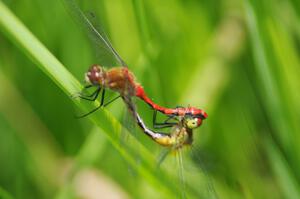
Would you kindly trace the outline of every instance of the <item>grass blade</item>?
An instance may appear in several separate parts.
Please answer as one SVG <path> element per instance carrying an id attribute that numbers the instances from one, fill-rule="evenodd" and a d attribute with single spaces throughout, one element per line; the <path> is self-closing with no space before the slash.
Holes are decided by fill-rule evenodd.
<path id="1" fill-rule="evenodd" d="M 74 93 L 79 91 L 82 87 L 78 81 L 65 68 L 43 45 L 14 15 L 0 0 L 0 23 L 1 31 L 13 42 L 28 56 L 29 56 L 34 63 L 61 88 L 69 96 Z M 108 112 L 102 109 L 90 117 L 94 123 L 106 133 L 106 135 L 113 145 L 130 164 L 150 183 L 159 190 L 165 198 L 174 198 L 175 189 L 175 185 L 166 177 L 165 173 L 161 173 L 158 175 L 154 175 L 155 171 L 155 163 L 153 155 L 139 142 L 133 138 L 134 142 L 126 152 L 119 144 L 119 136 L 122 127 L 118 121 Z M 135 147 L 139 147 L 140 151 L 143 154 L 140 166 L 135 164 Z M 81 104 L 79 100 L 74 100 L 75 104 L 81 109 L 86 110 L 91 106 Z M 99 102 L 95 102 L 94 107 L 97 103 Z"/>

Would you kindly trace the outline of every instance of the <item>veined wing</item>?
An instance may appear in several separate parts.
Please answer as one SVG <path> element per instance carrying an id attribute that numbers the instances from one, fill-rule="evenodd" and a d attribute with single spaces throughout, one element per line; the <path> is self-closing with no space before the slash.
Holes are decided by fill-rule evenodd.
<path id="1" fill-rule="evenodd" d="M 200 151 L 201 151 L 200 148 L 197 147 L 193 145 L 191 147 L 190 154 L 191 160 L 192 158 L 195 165 L 196 165 L 198 169 L 200 169 L 203 175 L 204 179 L 206 183 L 207 193 L 208 197 L 214 199 L 219 199 L 219 197 L 216 191 L 214 186 L 213 181 L 209 173 L 208 174 L 208 169 L 206 164 L 202 159 Z"/>
<path id="2" fill-rule="evenodd" d="M 96 27 L 83 12 L 75 1 L 76 0 L 63 0 L 64 4 L 66 8 L 70 14 L 74 19 L 83 29 L 87 34 L 92 43 L 92 45 L 96 48 L 96 52 L 100 55 L 101 63 L 98 63 L 105 66 L 127 66 L 127 65 L 120 56 L 114 48 L 108 39 L 105 35 L 104 31 L 98 26 Z"/>

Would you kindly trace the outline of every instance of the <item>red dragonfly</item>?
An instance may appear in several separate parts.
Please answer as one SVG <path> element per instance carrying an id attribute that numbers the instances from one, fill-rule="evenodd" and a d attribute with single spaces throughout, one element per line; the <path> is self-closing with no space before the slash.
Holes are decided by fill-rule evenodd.
<path id="1" fill-rule="evenodd" d="M 128 69 L 127 65 L 113 47 L 104 33 L 99 27 L 95 28 L 95 27 L 84 13 L 80 9 L 73 0 L 65 0 L 68 5 L 70 11 L 77 21 L 83 25 L 91 38 L 95 43 L 97 48 L 101 47 L 100 51 L 105 52 L 106 57 L 119 66 L 107 69 L 97 64 L 91 66 L 85 76 L 86 85 L 83 90 L 91 88 L 96 90 L 87 96 L 83 91 L 74 96 L 85 100 L 94 101 L 101 95 L 100 99 L 100 103 L 98 107 L 79 117 L 84 117 L 92 113 L 102 107 L 104 107 L 120 97 L 123 99 L 129 109 L 135 117 L 137 122 L 144 132 L 151 137 L 158 143 L 164 145 L 170 145 L 172 139 L 171 136 L 163 133 L 150 133 L 149 129 L 146 127 L 136 111 L 135 105 L 132 101 L 132 97 L 137 97 L 147 103 L 154 110 L 153 119 L 153 127 L 156 128 L 176 127 L 182 121 L 186 122 L 185 126 L 189 129 L 197 128 L 201 125 L 203 120 L 207 118 L 207 113 L 201 109 L 194 107 L 186 107 L 166 108 L 154 103 L 147 95 L 144 89 L 137 81 L 133 73 Z M 107 88 L 120 94 L 106 103 L 105 101 L 105 92 Z M 160 124 L 156 120 L 157 110 L 167 116 L 167 119 Z M 189 143 L 192 139 L 188 138 L 184 143 Z M 178 121 L 175 122 L 170 122 L 172 118 Z M 191 133 L 184 133 L 188 136 L 183 137 L 189 137 Z M 183 120 L 177 118 L 179 118 L 186 118 Z M 163 140 L 169 140 L 167 141 L 161 141 Z M 159 137 L 162 139 L 157 139 Z"/>

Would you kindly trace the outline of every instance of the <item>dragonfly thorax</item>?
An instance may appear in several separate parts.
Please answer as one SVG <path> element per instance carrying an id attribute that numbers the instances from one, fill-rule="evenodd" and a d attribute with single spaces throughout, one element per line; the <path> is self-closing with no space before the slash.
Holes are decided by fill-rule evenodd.
<path id="1" fill-rule="evenodd" d="M 182 123 L 183 124 L 179 124 L 173 127 L 172 132 L 170 136 L 171 137 L 173 141 L 172 146 L 172 148 L 177 149 L 182 147 L 185 145 L 191 145 L 193 141 L 192 134 L 192 129 L 186 127 L 186 125 Z"/>

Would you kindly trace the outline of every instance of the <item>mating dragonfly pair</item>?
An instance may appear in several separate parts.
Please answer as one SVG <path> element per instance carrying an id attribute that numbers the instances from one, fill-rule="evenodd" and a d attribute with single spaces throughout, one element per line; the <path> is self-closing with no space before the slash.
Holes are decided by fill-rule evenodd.
<path id="1" fill-rule="evenodd" d="M 207 118 L 206 112 L 200 109 L 193 107 L 186 107 L 166 108 L 155 103 L 148 97 L 143 87 L 136 81 L 133 73 L 128 69 L 127 65 L 119 55 L 100 28 L 96 29 L 87 17 L 72 0 L 66 0 L 68 3 L 72 13 L 76 18 L 87 30 L 93 41 L 96 41 L 97 47 L 101 51 L 105 51 L 105 54 L 115 61 L 114 62 L 120 66 L 107 69 L 99 65 L 92 65 L 85 75 L 86 86 L 83 89 L 95 88 L 95 91 L 89 95 L 85 95 L 84 92 L 80 92 L 77 96 L 84 100 L 95 101 L 100 95 L 100 102 L 99 106 L 81 117 L 87 116 L 102 107 L 104 107 L 119 98 L 122 98 L 130 112 L 131 112 L 136 122 L 145 134 L 147 135 L 158 144 L 174 149 L 178 149 L 186 145 L 191 145 L 193 141 L 193 130 L 201 125 L 203 120 Z M 153 128 L 157 129 L 166 128 L 171 128 L 169 133 L 154 131 L 147 127 L 138 113 L 135 105 L 133 101 L 134 96 L 142 100 L 146 103 L 154 110 L 153 117 Z M 120 94 L 106 103 L 105 101 L 105 94 L 107 88 Z M 167 116 L 166 120 L 160 123 L 156 122 L 157 111 Z"/>
<path id="2" fill-rule="evenodd" d="M 149 98 L 141 85 L 135 81 L 135 75 L 128 69 L 126 65 L 122 67 L 114 67 L 108 70 L 106 70 L 102 67 L 98 65 L 93 65 L 88 71 L 85 76 L 85 79 L 87 84 L 84 89 L 94 87 L 97 89 L 90 95 L 84 95 L 81 93 L 77 96 L 85 100 L 95 101 L 101 92 L 100 102 L 99 106 L 82 116 L 86 116 L 102 107 L 104 107 L 117 99 L 121 97 L 137 122 L 145 134 L 152 138 L 158 144 L 176 149 L 180 148 L 185 145 L 191 145 L 193 140 L 193 130 L 201 125 L 203 120 L 207 118 L 207 114 L 203 110 L 192 107 L 186 107 L 167 108 L 157 105 Z M 170 133 L 166 133 L 154 131 L 147 127 L 138 113 L 132 99 L 133 97 L 137 97 L 144 101 L 154 110 L 153 117 L 153 128 L 159 129 L 164 128 L 173 127 Z M 119 93 L 119 96 L 105 103 L 105 92 L 106 88 Z M 168 117 L 164 122 L 160 123 L 156 121 L 157 112 L 161 112 Z M 118 58 L 121 59 L 108 41 L 106 41 L 109 46 Z"/>

